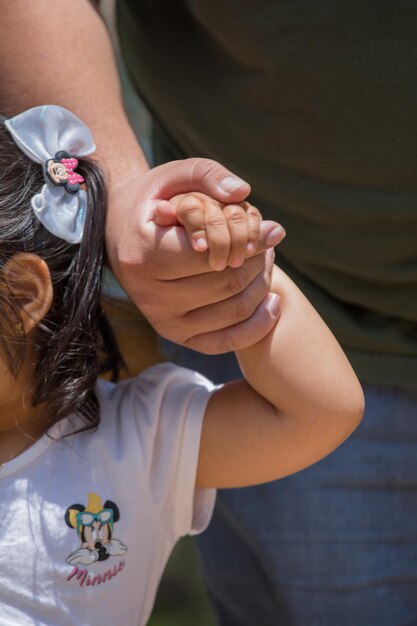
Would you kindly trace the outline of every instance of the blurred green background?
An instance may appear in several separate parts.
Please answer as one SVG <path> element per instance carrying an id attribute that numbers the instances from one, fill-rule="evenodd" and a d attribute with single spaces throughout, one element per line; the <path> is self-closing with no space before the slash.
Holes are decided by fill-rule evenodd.
<path id="1" fill-rule="evenodd" d="M 148 626 L 216 626 L 209 604 L 208 599 L 201 580 L 194 544 L 192 538 L 187 538 L 180 541 L 177 545 L 171 557 L 158 592 L 156 603 Z"/>

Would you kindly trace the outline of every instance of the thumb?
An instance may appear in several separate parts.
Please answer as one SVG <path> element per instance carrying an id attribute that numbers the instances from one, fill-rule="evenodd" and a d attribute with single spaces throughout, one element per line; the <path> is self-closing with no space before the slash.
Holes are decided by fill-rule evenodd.
<path id="1" fill-rule="evenodd" d="M 157 167 L 152 170 L 157 182 L 157 194 L 159 198 L 168 200 L 178 194 L 196 191 L 202 192 L 223 203 L 238 203 L 244 201 L 251 191 L 249 184 L 234 174 L 215 160 L 200 158 L 191 158 L 171 162 Z"/>

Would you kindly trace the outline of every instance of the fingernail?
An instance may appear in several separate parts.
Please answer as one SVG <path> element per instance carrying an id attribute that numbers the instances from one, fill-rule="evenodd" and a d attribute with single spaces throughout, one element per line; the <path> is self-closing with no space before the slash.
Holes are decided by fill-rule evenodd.
<path id="1" fill-rule="evenodd" d="M 268 234 L 266 241 L 266 245 L 269 246 L 274 246 L 278 244 L 286 235 L 286 231 L 285 230 L 282 226 L 279 226 L 275 228 Z"/>
<path id="2" fill-rule="evenodd" d="M 195 242 L 195 247 L 200 251 L 205 251 L 207 248 L 207 243 L 205 239 L 203 238 L 198 238 Z"/>
<path id="3" fill-rule="evenodd" d="M 223 271 L 225 268 L 225 263 L 222 261 L 217 261 L 213 266 L 214 270 L 217 271 Z"/>
<path id="4" fill-rule="evenodd" d="M 218 186 L 222 192 L 231 193 L 237 189 L 247 184 L 246 182 L 238 177 L 232 176 L 228 176 L 219 181 Z"/>
<path id="5" fill-rule="evenodd" d="M 248 254 L 252 254 L 254 252 L 255 248 L 255 247 L 254 243 L 250 242 L 249 242 L 246 247 L 246 251 Z"/>
<path id="6" fill-rule="evenodd" d="M 270 293 L 267 300 L 266 305 L 266 307 L 270 312 L 273 316 L 277 316 L 279 314 L 280 310 L 280 300 L 281 300 L 279 295 L 274 293 Z"/>

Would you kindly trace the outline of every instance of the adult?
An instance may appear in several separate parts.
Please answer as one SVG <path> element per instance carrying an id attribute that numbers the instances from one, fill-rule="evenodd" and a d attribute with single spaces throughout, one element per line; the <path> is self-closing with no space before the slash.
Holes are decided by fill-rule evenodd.
<path id="1" fill-rule="evenodd" d="M 268 230 L 264 231 L 257 251 L 242 267 L 213 274 L 204 255 L 192 251 L 185 237 L 173 229 L 161 236 L 150 217 L 156 205 L 179 193 L 199 190 L 227 203 L 241 202 L 248 195 L 250 186 L 217 162 L 199 158 L 175 162 L 150 170 L 124 112 L 112 46 L 106 27 L 92 4 L 86 0 L 75 0 L 70 3 L 58 3 L 41 0 L 34 2 L 1 0 L 0 43 L 0 110 L 10 116 L 35 105 L 51 103 L 66 107 L 77 114 L 91 129 L 97 145 L 96 157 L 107 175 L 109 194 L 107 233 L 107 251 L 112 268 L 132 299 L 159 332 L 174 341 L 210 351 L 217 352 L 246 346 L 261 338 L 273 327 L 277 319 L 263 304 L 269 285 L 263 252 L 271 243 Z M 190 276 L 190 255 L 194 255 L 194 273 Z"/>
<path id="2" fill-rule="evenodd" d="M 293 2 L 159 1 L 119 2 L 120 26 L 126 59 L 136 85 L 179 152 L 215 156 L 252 182 L 261 209 L 279 217 L 289 232 L 280 260 L 334 329 L 366 386 L 368 411 L 360 431 L 332 457 L 300 475 L 266 487 L 221 493 L 214 522 L 201 544 L 207 580 L 222 626 L 294 624 L 390 626 L 415 621 L 416 607 L 417 551 L 415 538 L 417 457 L 416 448 L 416 245 L 416 52 L 414 27 L 417 8 L 402 0 L 393 7 L 368 0 L 352 8 L 325 0 L 319 5 L 300 0 Z M 1 1 L 0 44 L 1 106 L 11 114 L 33 105 L 52 101 L 74 110 L 92 127 L 110 183 L 109 254 L 114 267 L 131 295 L 160 332 L 171 339 L 202 349 L 223 350 L 243 337 L 248 343 L 275 323 L 257 306 L 267 289 L 261 255 L 249 260 L 242 268 L 216 275 L 218 301 L 204 302 L 212 276 L 201 256 L 201 275 L 187 278 L 187 250 L 169 237 L 155 247 L 155 232 L 146 220 L 153 202 L 185 188 L 195 187 L 237 203 L 249 190 L 244 184 L 225 196 L 218 188 L 219 181 L 234 182 L 229 173 L 212 162 L 175 163 L 149 172 L 124 116 L 108 36 L 99 18 L 85 0 L 54 4 L 48 1 Z M 258 275 L 260 285 L 249 303 L 256 314 L 244 322 L 249 309 L 239 306 L 246 294 L 242 289 Z M 182 297 L 180 276 L 193 284 L 196 293 L 192 303 Z M 198 303 L 200 314 L 187 316 Z M 213 331 L 213 319 L 224 327 Z"/>
<path id="3" fill-rule="evenodd" d="M 354 436 L 329 458 L 303 473 L 267 486 L 220 492 L 214 521 L 199 542 L 208 588 L 221 626 L 328 626 L 390 626 L 416 623 L 417 607 L 417 338 L 417 85 L 416 5 L 403 0 L 394 4 L 365 0 L 359 3 L 253 0 L 118 0 L 119 35 L 125 60 L 135 86 L 155 117 L 156 157 L 200 155 L 217 159 L 251 182 L 256 203 L 267 217 L 278 219 L 289 232 L 278 260 L 313 302 L 337 335 L 366 387 L 367 409 L 365 420 Z M 238 375 L 234 361 L 229 357 L 211 359 L 173 347 L 173 357 L 220 380 Z"/>

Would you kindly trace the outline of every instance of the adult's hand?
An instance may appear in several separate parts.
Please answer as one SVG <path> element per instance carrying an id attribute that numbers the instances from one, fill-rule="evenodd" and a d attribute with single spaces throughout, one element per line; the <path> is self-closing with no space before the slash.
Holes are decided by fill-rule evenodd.
<path id="1" fill-rule="evenodd" d="M 208 354 L 220 353 L 244 348 L 257 342 L 271 330 L 278 318 L 280 312 L 271 308 L 268 296 L 272 264 L 267 249 L 277 245 L 285 234 L 274 222 L 264 224 L 259 246 L 255 254 L 237 269 L 227 268 L 221 272 L 212 272 L 206 255 L 193 250 L 183 229 L 175 227 L 163 228 L 156 226 L 152 218 L 156 207 L 175 195 L 192 191 L 201 191 L 225 203 L 241 202 L 246 198 L 250 190 L 249 185 L 238 179 L 218 163 L 205 159 L 187 159 L 159 166 L 137 177 L 132 170 L 118 182 L 113 181 L 110 191 L 110 204 L 106 238 L 110 264 L 116 276 L 133 301 L 161 335 L 173 341 Z"/>
<path id="2" fill-rule="evenodd" d="M 248 320 L 249 314 L 261 301 L 267 291 L 266 284 L 260 288 L 261 277 L 265 270 L 262 258 L 253 258 L 241 268 L 215 275 L 216 294 L 205 261 L 175 235 L 175 228 L 161 234 L 148 219 L 156 200 L 166 200 L 179 193 L 202 191 L 223 202 L 230 203 L 243 201 L 249 192 L 249 185 L 236 183 L 230 172 L 209 161 L 194 160 L 170 164 L 149 172 L 144 158 L 126 118 L 121 98 L 113 52 L 107 30 L 88 0 L 77 0 L 76 4 L 50 1 L 0 0 L 0 55 L 1 109 L 10 116 L 30 107 L 51 102 L 66 107 L 79 116 L 91 128 L 97 147 L 95 156 L 102 166 L 109 182 L 110 198 L 107 241 L 110 261 L 119 280 L 156 329 L 164 336 L 208 352 L 216 352 L 245 347 L 267 332 L 274 322 L 262 308 Z M 50 61 L 52 50 L 61 50 L 59 73 Z M 213 310 L 204 312 L 204 306 L 211 306 Z M 245 293 L 244 288 L 250 283 L 252 288 Z M 218 330 L 220 323 L 226 331 Z M 182 282 L 187 276 L 191 282 Z"/>

